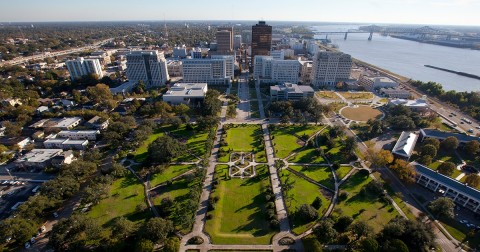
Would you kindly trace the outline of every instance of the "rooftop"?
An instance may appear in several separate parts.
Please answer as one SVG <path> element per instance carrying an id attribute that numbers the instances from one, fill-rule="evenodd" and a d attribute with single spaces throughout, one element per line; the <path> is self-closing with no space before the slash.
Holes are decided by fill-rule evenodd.
<path id="1" fill-rule="evenodd" d="M 418 173 L 425 175 L 434 179 L 456 190 L 477 200 L 478 201 L 480 201 L 480 191 L 467 185 L 460 182 L 454 179 L 444 175 L 415 162 L 410 163 L 413 165 L 417 172 Z"/>
<path id="2" fill-rule="evenodd" d="M 16 160 L 16 162 L 30 162 L 41 163 L 46 161 L 60 154 L 64 151 L 60 149 L 33 149 L 33 150 L 29 152 L 22 157 Z"/>
<path id="3" fill-rule="evenodd" d="M 165 96 L 179 96 L 198 97 L 204 97 L 208 86 L 207 83 L 177 83 L 171 87 L 164 95 Z"/>
<path id="4" fill-rule="evenodd" d="M 394 99 L 390 100 L 390 103 L 396 105 L 402 105 L 408 107 L 413 107 L 422 108 L 427 107 L 429 106 L 427 101 L 426 98 L 422 98 L 422 99 L 413 100 L 399 99 Z"/>
<path id="5" fill-rule="evenodd" d="M 99 134 L 101 133 L 97 130 L 63 130 L 58 133 L 59 134 Z"/>
<path id="6" fill-rule="evenodd" d="M 445 139 L 451 136 L 457 137 L 456 138 L 460 141 L 458 142 L 466 143 L 475 140 L 480 142 L 480 138 L 478 137 L 457 133 L 447 132 L 442 131 L 433 129 L 421 129 L 420 131 L 423 136 L 439 139 Z"/>
<path id="7" fill-rule="evenodd" d="M 404 130 L 398 139 L 392 151 L 392 153 L 409 158 L 411 155 L 418 139 L 418 135 L 412 132 L 406 132 Z"/>
<path id="8" fill-rule="evenodd" d="M 300 85 L 289 83 L 285 83 L 283 84 L 275 85 L 270 87 L 271 90 L 282 91 L 290 93 L 299 93 L 310 92 L 314 92 L 313 88 L 309 86 L 305 85 Z"/>

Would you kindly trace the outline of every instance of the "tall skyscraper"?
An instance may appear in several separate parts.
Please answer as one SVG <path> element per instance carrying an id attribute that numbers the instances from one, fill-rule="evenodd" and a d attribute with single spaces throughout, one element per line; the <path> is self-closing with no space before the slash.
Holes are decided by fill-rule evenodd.
<path id="1" fill-rule="evenodd" d="M 272 26 L 267 25 L 265 21 L 259 21 L 259 23 L 253 26 L 252 27 L 252 37 L 251 52 L 251 56 L 252 60 L 254 59 L 256 55 L 269 55 L 271 49 L 272 31 Z"/>
<path id="2" fill-rule="evenodd" d="M 96 74 L 100 78 L 104 77 L 103 76 L 101 65 L 98 59 L 85 59 L 82 57 L 76 58 L 78 59 L 66 61 L 66 65 L 70 74 L 71 81 L 72 80 L 74 80 L 83 76 L 91 74 Z"/>
<path id="3" fill-rule="evenodd" d="M 141 80 L 144 82 L 147 87 L 163 86 L 169 78 L 167 67 L 167 64 L 163 52 L 159 52 L 156 50 L 146 50 L 144 51 L 133 51 L 126 55 L 127 61 L 127 76 L 130 82 L 136 83 Z"/>
<path id="4" fill-rule="evenodd" d="M 337 82 L 347 80 L 349 79 L 352 66 L 352 60 L 350 54 L 345 54 L 341 52 L 333 52 L 319 51 L 313 59 L 312 84 L 316 86 L 334 86 Z"/>
<path id="5" fill-rule="evenodd" d="M 217 29 L 216 37 L 217 41 L 217 51 L 220 52 L 229 52 L 233 51 L 233 27 L 222 27 Z"/>

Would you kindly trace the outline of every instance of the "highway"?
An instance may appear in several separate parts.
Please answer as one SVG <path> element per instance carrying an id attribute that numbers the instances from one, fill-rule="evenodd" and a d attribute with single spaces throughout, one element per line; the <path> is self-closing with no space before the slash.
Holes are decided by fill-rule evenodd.
<path id="1" fill-rule="evenodd" d="M 16 65 L 21 64 L 27 62 L 31 60 L 40 60 L 44 59 L 48 57 L 53 57 L 57 56 L 70 54 L 80 52 L 91 49 L 95 49 L 102 45 L 103 45 L 109 42 L 113 41 L 114 38 L 110 38 L 95 43 L 87 46 L 60 51 L 52 52 L 45 52 L 41 54 L 24 57 L 18 57 L 8 61 L 0 62 L 0 66 L 9 65 Z"/>

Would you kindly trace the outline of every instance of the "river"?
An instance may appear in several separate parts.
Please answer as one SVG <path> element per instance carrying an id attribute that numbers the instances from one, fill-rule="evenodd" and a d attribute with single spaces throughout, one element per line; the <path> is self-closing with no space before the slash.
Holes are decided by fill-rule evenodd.
<path id="1" fill-rule="evenodd" d="M 338 45 L 340 51 L 350 54 L 353 57 L 406 77 L 416 80 L 427 81 L 434 81 L 442 84 L 445 90 L 468 91 L 480 91 L 480 80 L 470 78 L 461 76 L 451 73 L 425 67 L 423 65 L 431 65 L 442 68 L 450 69 L 455 71 L 464 72 L 480 76 L 480 51 L 476 50 L 456 48 L 429 44 L 383 36 L 374 33 L 372 41 L 368 41 L 369 34 L 356 34 L 350 33 L 345 41 L 344 34 L 338 35 L 328 35 L 333 44 Z M 312 27 L 312 31 L 346 31 L 350 29 L 358 29 L 359 25 L 324 25 Z M 316 38 L 325 38 L 325 35 L 321 35 Z"/>

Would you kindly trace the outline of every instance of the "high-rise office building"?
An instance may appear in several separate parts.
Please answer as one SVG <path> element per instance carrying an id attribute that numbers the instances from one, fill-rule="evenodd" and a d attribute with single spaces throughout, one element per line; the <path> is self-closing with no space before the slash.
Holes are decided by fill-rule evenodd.
<path id="1" fill-rule="evenodd" d="M 238 50 L 241 46 L 242 40 L 242 36 L 240 35 L 235 35 L 234 38 L 234 50 Z"/>
<path id="2" fill-rule="evenodd" d="M 233 51 L 233 27 L 222 27 L 217 29 L 216 37 L 217 41 L 217 51 L 220 52 L 229 52 Z"/>
<path id="3" fill-rule="evenodd" d="M 212 59 L 210 58 L 205 58 L 203 59 L 185 59 L 182 61 L 183 71 L 183 82 L 192 83 L 207 83 L 210 85 L 227 85 L 232 77 L 227 75 L 227 60 L 223 58 Z"/>
<path id="4" fill-rule="evenodd" d="M 347 80 L 349 79 L 352 66 L 352 60 L 350 54 L 345 54 L 341 52 L 333 52 L 319 51 L 313 59 L 312 84 L 316 86 L 334 86 L 337 82 Z"/>
<path id="5" fill-rule="evenodd" d="M 66 61 L 66 65 L 70 74 L 71 81 L 72 80 L 74 80 L 83 76 L 91 74 L 96 74 L 100 78 L 104 77 L 103 76 L 101 65 L 98 59 L 85 59 L 81 57 L 77 58 L 78 59 Z"/>
<path id="6" fill-rule="evenodd" d="M 251 44 L 251 34 L 252 34 L 250 30 L 242 30 L 241 34 L 242 38 L 242 43 L 249 44 Z"/>
<path id="7" fill-rule="evenodd" d="M 252 36 L 251 51 L 251 55 L 252 59 L 254 59 L 256 55 L 269 55 L 271 50 L 272 30 L 272 26 L 267 25 L 265 21 L 259 21 L 259 23 L 253 26 L 252 27 Z"/>
<path id="8" fill-rule="evenodd" d="M 156 50 L 145 50 L 143 51 L 132 51 L 126 55 L 127 61 L 127 76 L 130 82 L 137 83 L 141 80 L 144 82 L 147 87 L 160 86 L 164 85 L 169 78 L 166 61 L 163 52 L 159 52 Z"/>

